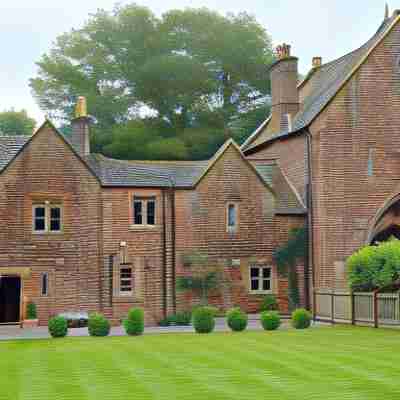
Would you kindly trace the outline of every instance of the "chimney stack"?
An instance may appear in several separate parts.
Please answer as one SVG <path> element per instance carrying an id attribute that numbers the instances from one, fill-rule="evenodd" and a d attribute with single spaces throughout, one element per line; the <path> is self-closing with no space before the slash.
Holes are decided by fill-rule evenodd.
<path id="1" fill-rule="evenodd" d="M 72 128 L 72 132 L 71 141 L 76 151 L 83 157 L 90 154 L 89 128 L 90 120 L 87 113 L 87 109 L 86 98 L 82 96 L 78 96 L 77 103 L 75 109 L 75 118 L 71 121 Z"/>
<path id="2" fill-rule="evenodd" d="M 312 68 L 317 68 L 321 67 L 322 63 L 322 57 L 318 56 L 314 57 L 313 56 L 312 63 Z"/>
<path id="3" fill-rule="evenodd" d="M 281 131 L 290 129 L 288 121 L 292 121 L 299 110 L 299 97 L 297 88 L 298 80 L 298 58 L 291 56 L 291 46 L 287 44 L 282 44 L 276 48 L 277 61 L 272 66 L 270 70 L 272 105 L 272 110 L 271 127 L 273 131 Z"/>

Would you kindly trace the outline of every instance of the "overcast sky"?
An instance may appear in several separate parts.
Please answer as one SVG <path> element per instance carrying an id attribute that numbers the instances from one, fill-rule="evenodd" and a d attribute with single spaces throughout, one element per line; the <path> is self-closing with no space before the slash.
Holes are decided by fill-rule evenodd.
<path id="1" fill-rule="evenodd" d="M 366 41 L 376 30 L 382 21 L 384 12 L 384 0 L 337 0 L 333 1 L 321 0 L 196 0 L 137 0 L 136 3 L 147 6 L 159 15 L 172 8 L 199 7 L 204 6 L 224 13 L 245 11 L 254 15 L 270 34 L 274 45 L 284 42 L 292 44 L 292 53 L 300 58 L 300 72 L 304 74 L 309 69 L 312 56 L 322 56 L 324 62 L 334 59 L 356 48 Z M 6 0 L 0 0 L 0 110 L 12 108 L 19 109 L 24 108 L 40 123 L 44 117 L 31 95 L 28 80 L 36 74 L 35 63 L 41 55 L 49 50 L 53 41 L 59 34 L 81 26 L 87 18 L 89 13 L 95 12 L 98 8 L 112 9 L 116 1 L 110 0 Z M 400 8 L 400 0 L 393 0 L 389 3 L 391 12 L 396 8 Z M 124 4 L 130 1 L 119 1 Z"/>

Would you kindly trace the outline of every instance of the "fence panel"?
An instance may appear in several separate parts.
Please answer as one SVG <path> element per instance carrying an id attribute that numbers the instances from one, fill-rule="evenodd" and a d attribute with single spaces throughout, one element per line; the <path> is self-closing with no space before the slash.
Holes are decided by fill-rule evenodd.
<path id="1" fill-rule="evenodd" d="M 378 317 L 380 322 L 390 324 L 400 324 L 399 317 L 399 293 L 379 293 L 378 296 Z"/>
<path id="2" fill-rule="evenodd" d="M 318 291 L 315 296 L 316 304 L 316 314 L 317 318 L 322 319 L 332 319 L 332 303 L 333 299 L 332 292 L 330 291 Z"/>
<path id="3" fill-rule="evenodd" d="M 334 320 L 351 321 L 352 315 L 351 294 L 348 292 L 333 292 L 334 309 Z"/>
<path id="4" fill-rule="evenodd" d="M 364 322 L 374 322 L 373 301 L 373 293 L 354 293 L 354 297 L 355 307 L 354 306 L 355 314 L 355 321 Z"/>

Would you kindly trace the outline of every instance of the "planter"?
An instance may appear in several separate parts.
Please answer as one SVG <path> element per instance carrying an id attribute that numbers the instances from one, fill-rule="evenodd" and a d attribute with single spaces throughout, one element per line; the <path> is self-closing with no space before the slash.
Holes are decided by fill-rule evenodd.
<path id="1" fill-rule="evenodd" d="M 31 319 L 27 320 L 24 320 L 22 324 L 22 326 L 24 329 L 27 328 L 33 328 L 38 327 L 39 321 L 38 319 Z"/>

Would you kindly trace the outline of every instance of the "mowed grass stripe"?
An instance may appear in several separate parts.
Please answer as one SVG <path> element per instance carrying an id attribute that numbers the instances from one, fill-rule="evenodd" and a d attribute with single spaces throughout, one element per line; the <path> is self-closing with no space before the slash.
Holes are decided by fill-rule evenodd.
<path id="1" fill-rule="evenodd" d="M 6 342 L 0 342 L 0 399 L 37 400 L 92 400 L 131 398 L 138 399 L 172 399 L 181 400 L 214 399 L 229 400 L 253 398 L 266 399 L 339 399 L 348 400 L 389 399 L 400 398 L 398 379 L 400 375 L 400 355 L 396 352 L 400 338 L 400 331 L 368 328 L 335 326 L 316 328 L 304 331 L 285 330 L 272 332 L 215 333 L 209 335 L 181 334 L 146 335 L 141 337 L 75 338 Z"/>

